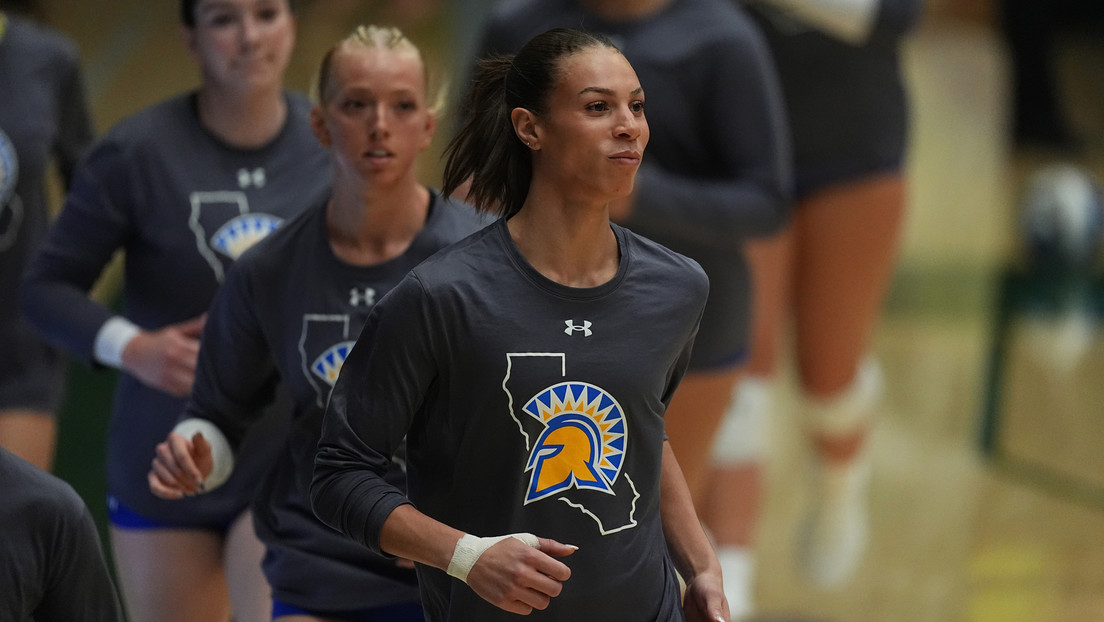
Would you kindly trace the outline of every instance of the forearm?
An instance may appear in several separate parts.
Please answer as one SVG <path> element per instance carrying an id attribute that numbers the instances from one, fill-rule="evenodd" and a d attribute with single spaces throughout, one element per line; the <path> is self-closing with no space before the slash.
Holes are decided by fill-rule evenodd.
<path id="1" fill-rule="evenodd" d="M 665 441 L 661 481 L 661 514 L 664 531 L 668 546 L 677 570 L 688 583 L 703 573 L 716 573 L 719 577 L 720 569 L 716 555 L 696 513 L 688 487 L 669 443 Z"/>
<path id="2" fill-rule="evenodd" d="M 447 570 L 459 540 L 465 533 L 429 517 L 418 510 L 412 505 L 401 505 L 393 510 L 384 522 L 380 534 L 380 546 L 383 551 L 389 554 L 443 570 Z"/>

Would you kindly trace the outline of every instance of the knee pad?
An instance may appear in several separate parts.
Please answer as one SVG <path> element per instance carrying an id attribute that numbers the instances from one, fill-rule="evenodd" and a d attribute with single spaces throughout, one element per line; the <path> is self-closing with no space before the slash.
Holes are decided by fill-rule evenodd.
<path id="1" fill-rule="evenodd" d="M 827 399 L 817 399 L 806 396 L 803 401 L 804 423 L 807 429 L 830 436 L 841 436 L 858 430 L 870 424 L 876 415 L 876 409 L 884 393 L 884 379 L 881 366 L 873 356 L 867 356 L 859 366 L 851 385 L 835 396 Z"/>
<path id="2" fill-rule="evenodd" d="M 712 449 L 712 462 L 719 465 L 760 460 L 767 444 L 767 432 L 768 418 L 773 406 L 774 381 L 759 377 L 744 377 L 736 386 L 720 427 L 715 436 Z"/>

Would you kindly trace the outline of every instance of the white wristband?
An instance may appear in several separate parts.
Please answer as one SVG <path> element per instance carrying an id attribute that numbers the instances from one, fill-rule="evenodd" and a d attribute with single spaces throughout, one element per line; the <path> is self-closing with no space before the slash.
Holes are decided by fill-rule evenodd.
<path id="1" fill-rule="evenodd" d="M 94 343 L 94 358 L 103 365 L 118 369 L 122 368 L 122 353 L 126 346 L 140 331 L 139 327 L 123 317 L 113 316 L 104 323 L 97 333 Z"/>
<path id="2" fill-rule="evenodd" d="M 491 537 L 478 537 L 467 534 L 463 535 L 457 542 L 452 558 L 447 569 L 447 574 L 467 583 L 467 576 L 480 556 L 490 547 L 507 538 L 513 537 L 536 549 L 540 548 L 539 540 L 535 535 L 528 533 L 517 533 L 507 535 Z"/>
<path id="3" fill-rule="evenodd" d="M 196 418 L 189 418 L 178 423 L 172 431 L 191 440 L 196 433 L 200 433 L 211 447 L 213 466 L 211 473 L 203 481 L 204 492 L 208 492 L 224 483 L 229 477 L 233 469 L 234 463 L 233 451 L 227 438 L 217 426 L 208 420 Z"/>

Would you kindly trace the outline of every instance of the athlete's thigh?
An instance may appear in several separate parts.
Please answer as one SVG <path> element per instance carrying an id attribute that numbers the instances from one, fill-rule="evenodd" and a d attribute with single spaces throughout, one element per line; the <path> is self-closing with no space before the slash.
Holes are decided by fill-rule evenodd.
<path id="1" fill-rule="evenodd" d="M 51 471 L 56 440 L 57 421 L 51 413 L 22 409 L 0 410 L 0 446 L 44 470 Z"/>
<path id="2" fill-rule="evenodd" d="M 904 213 L 905 187 L 903 178 L 897 174 L 887 174 L 826 189 L 802 201 L 794 215 L 797 237 L 794 290 L 795 335 L 799 368 L 805 387 L 815 394 L 829 395 L 847 386 L 860 359 L 866 352 L 871 333 L 892 274 Z"/>
<path id="3" fill-rule="evenodd" d="M 749 240 L 744 246 L 751 275 L 751 337 L 749 355 L 746 371 L 749 375 L 767 377 L 776 373 L 789 308 L 794 234 L 792 228 L 788 227 L 772 237 Z"/>
<path id="4" fill-rule="evenodd" d="M 128 529 L 112 526 L 111 531 L 111 544 L 122 594 L 131 620 L 157 620 L 161 622 L 223 622 L 231 620 L 231 608 L 222 565 L 222 535 L 214 531 L 194 529 Z"/>
<path id="5" fill-rule="evenodd" d="M 731 367 L 722 370 L 708 371 L 691 371 L 686 374 L 672 398 L 665 415 L 665 429 L 672 449 L 678 461 L 696 506 L 701 509 L 704 498 L 713 439 L 731 397 L 732 391 L 741 374 L 741 368 Z"/>
<path id="6" fill-rule="evenodd" d="M 264 546 L 257 537 L 253 525 L 252 511 L 245 511 L 227 529 L 223 551 L 223 564 L 234 614 L 235 622 L 267 622 L 271 619 L 272 609 L 271 589 L 262 571 L 261 563 L 265 552 Z"/>

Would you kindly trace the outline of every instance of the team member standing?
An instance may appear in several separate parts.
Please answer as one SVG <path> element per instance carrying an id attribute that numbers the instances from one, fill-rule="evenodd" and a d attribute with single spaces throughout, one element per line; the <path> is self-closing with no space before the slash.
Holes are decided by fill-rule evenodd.
<path id="1" fill-rule="evenodd" d="M 19 622 L 32 619 L 38 622 L 122 622 L 123 618 L 93 520 L 80 496 L 67 484 L 0 447 L 0 534 L 0 620 Z"/>
<path id="2" fill-rule="evenodd" d="M 906 201 L 904 165 L 908 116 L 898 53 L 899 44 L 922 10 L 921 0 L 766 0 L 751 3 L 776 59 L 783 85 L 794 148 L 797 203 L 792 224 L 775 238 L 750 244 L 756 294 L 755 327 L 749 374 L 737 393 L 718 439 L 715 471 L 705 519 L 721 545 L 721 556 L 749 546 L 756 517 L 763 428 L 770 409 L 783 325 L 792 319 L 796 362 L 803 398 L 802 415 L 813 457 L 813 499 L 798 542 L 801 566 L 818 585 L 834 588 L 850 577 L 863 555 L 867 534 L 865 490 L 870 468 L 868 439 L 881 391 L 881 371 L 866 354 L 893 268 Z"/>
<path id="3" fill-rule="evenodd" d="M 257 507 L 258 532 L 267 547 L 264 569 L 274 592 L 274 620 L 423 620 L 413 570 L 356 545 L 315 518 L 309 505 L 309 487 L 326 401 L 342 364 L 373 306 L 414 266 L 444 246 L 479 229 L 483 218 L 469 206 L 451 202 L 417 182 L 415 159 L 429 145 L 436 126 L 436 109 L 427 98 L 427 74 L 419 49 L 397 30 L 371 26 L 359 28 L 325 55 L 317 82 L 318 102 L 310 118 L 319 141 L 333 151 L 334 189 L 332 197 L 286 225 L 234 264 L 213 305 L 203 334 L 195 387 L 184 420 L 159 448 L 149 480 L 153 492 L 170 499 L 200 492 L 200 483 L 223 469 L 211 470 L 229 456 L 209 449 L 236 446 L 259 410 L 271 399 L 273 386 L 281 382 L 295 398 L 296 408 L 290 440 L 267 481 Z M 404 474 L 397 464 L 387 474 L 387 480 L 403 486 Z M 193 439 L 199 430 L 204 440 Z"/>
<path id="4" fill-rule="evenodd" d="M 207 309 L 229 265 L 241 252 L 289 218 L 328 196 L 330 173 L 328 157 L 310 132 L 308 99 L 283 91 L 282 80 L 294 45 L 295 23 L 288 0 L 183 0 L 181 7 L 186 44 L 201 68 L 199 89 L 167 100 L 123 120 L 93 148 L 78 171 L 64 208 L 25 278 L 23 305 L 25 317 L 55 344 L 94 364 L 118 367 L 122 370 L 108 435 L 107 479 L 113 553 L 128 614 L 135 620 L 227 620 L 231 614 L 240 622 L 269 618 L 270 599 L 259 565 L 263 549 L 253 532 L 248 505 L 259 482 L 283 443 L 276 415 L 244 442 L 253 444 L 227 484 L 214 493 L 177 502 L 156 498 L 145 477 L 154 448 L 171 430 L 192 387 L 199 336 Z M 125 251 L 125 289 L 119 316 L 88 298 L 89 289 L 117 248 Z"/>
<path id="5" fill-rule="evenodd" d="M 789 205 L 789 155 L 779 88 L 767 49 L 753 23 L 731 4 L 716 0 L 523 0 L 503 4 L 491 15 L 478 57 L 515 52 L 528 38 L 551 27 L 581 27 L 610 36 L 622 49 L 651 95 L 648 111 L 653 136 L 633 193 L 611 206 L 611 217 L 627 227 L 699 262 L 710 278 L 710 296 L 688 374 L 669 409 L 668 432 L 696 501 L 702 494 L 709 447 L 747 351 L 750 298 L 747 269 L 742 248 L 746 237 L 772 234 L 786 221 Z"/>
<path id="6" fill-rule="evenodd" d="M 748 355 L 751 295 L 744 245 L 748 238 L 773 234 L 787 221 L 791 203 L 790 151 L 778 80 L 766 45 L 754 23 L 737 7 L 724 0 L 524 0 L 504 3 L 491 15 L 480 49 L 480 57 L 514 51 L 530 36 L 553 26 L 579 26 L 611 36 L 624 51 L 651 96 L 647 110 L 653 136 L 633 193 L 610 208 L 615 221 L 699 262 L 710 278 L 710 294 L 689 370 L 667 412 L 667 431 L 700 513 L 705 496 L 711 443 Z M 747 610 L 749 569 L 738 558 L 728 564 L 725 583 L 734 617 Z"/>
<path id="7" fill-rule="evenodd" d="M 649 133 L 640 81 L 624 56 L 603 36 L 558 28 L 535 37 L 514 56 L 486 62 L 472 84 L 466 108 L 474 113 L 450 145 L 444 180 L 447 193 L 468 179 L 475 206 L 498 211 L 504 218 L 417 266 L 372 312 L 333 389 L 323 425 L 310 497 L 318 517 L 371 549 L 415 560 L 428 620 L 494 622 L 527 613 L 544 620 L 683 620 L 676 567 L 686 580 L 686 616 L 692 620 L 728 620 L 719 569 L 664 431 L 664 412 L 686 368 L 709 284 L 696 263 L 610 222 L 609 203 L 630 193 Z M 405 437 L 409 495 L 383 478 Z"/>
<path id="8" fill-rule="evenodd" d="M 63 393 L 65 357 L 32 333 L 19 313 L 16 293 L 22 272 L 49 226 L 45 177 L 51 157 L 67 186 L 77 161 L 93 137 L 78 54 L 74 44 L 62 35 L 0 8 L 0 97 L 0 293 L 0 371 L 0 445 L 46 471 L 51 468 L 57 430 L 56 413 Z"/>

